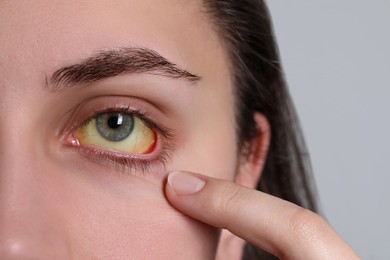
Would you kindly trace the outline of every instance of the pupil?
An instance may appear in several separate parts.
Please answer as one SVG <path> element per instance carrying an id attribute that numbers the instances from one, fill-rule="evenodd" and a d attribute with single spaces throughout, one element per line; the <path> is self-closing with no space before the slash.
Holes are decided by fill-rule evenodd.
<path id="1" fill-rule="evenodd" d="M 112 116 L 108 118 L 107 122 L 108 126 L 112 129 L 116 129 L 120 127 L 121 126 L 121 122 L 119 122 L 119 116 Z"/>

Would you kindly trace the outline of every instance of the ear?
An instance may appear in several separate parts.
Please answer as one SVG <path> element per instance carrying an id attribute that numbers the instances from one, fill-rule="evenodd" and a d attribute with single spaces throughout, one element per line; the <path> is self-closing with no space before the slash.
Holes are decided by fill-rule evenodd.
<path id="1" fill-rule="evenodd" d="M 248 146 L 250 148 L 249 155 L 246 151 L 242 151 L 239 160 L 239 164 L 234 182 L 250 188 L 256 188 L 257 184 L 261 177 L 261 173 L 265 163 L 271 136 L 269 123 L 265 116 L 259 113 L 255 113 L 254 118 L 257 128 L 257 134 Z M 227 230 L 223 229 L 221 235 L 217 253 L 216 260 L 237 260 L 242 259 L 243 253 L 243 249 L 245 242 L 244 240 L 236 236 Z"/>
<path id="2" fill-rule="evenodd" d="M 269 123 L 266 117 L 260 113 L 256 112 L 254 115 L 254 119 L 256 123 L 257 129 L 257 134 L 255 138 L 251 142 L 248 146 L 250 150 L 249 153 L 245 151 L 242 151 L 239 160 L 239 164 L 235 180 L 236 183 L 250 188 L 256 188 L 257 184 L 260 180 L 262 171 L 264 167 L 268 150 L 270 144 L 270 140 L 271 136 Z"/>

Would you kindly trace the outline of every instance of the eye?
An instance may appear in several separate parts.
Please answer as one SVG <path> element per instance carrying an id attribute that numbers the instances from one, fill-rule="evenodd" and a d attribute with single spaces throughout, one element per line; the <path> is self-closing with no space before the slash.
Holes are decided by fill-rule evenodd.
<path id="1" fill-rule="evenodd" d="M 62 144 L 61 151 L 70 152 L 69 156 L 80 157 L 80 163 L 95 163 L 112 169 L 130 173 L 147 173 L 154 169 L 160 173 L 174 150 L 176 137 L 175 130 L 167 126 L 174 125 L 169 121 L 167 115 L 152 103 L 135 97 L 123 96 L 108 96 L 104 95 L 87 99 L 68 112 L 67 119 L 61 128 L 56 131 Z"/>
<path id="2" fill-rule="evenodd" d="M 85 124 L 78 128 L 75 133 L 75 137 L 81 145 L 92 145 L 107 149 L 133 154 L 146 154 L 152 152 L 155 145 L 156 139 L 156 133 L 149 127 L 137 116 L 125 113 L 113 112 L 115 113 L 101 113 L 97 115 Z"/>

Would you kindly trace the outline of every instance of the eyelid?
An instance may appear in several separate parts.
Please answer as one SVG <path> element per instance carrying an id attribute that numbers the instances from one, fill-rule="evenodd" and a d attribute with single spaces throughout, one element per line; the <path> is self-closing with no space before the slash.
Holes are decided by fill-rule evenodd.
<path id="1" fill-rule="evenodd" d="M 84 100 L 70 111 L 67 113 L 71 115 L 67 117 L 69 118 L 66 123 L 63 127 L 58 133 L 58 135 L 62 135 L 65 131 L 69 131 L 72 127 L 73 128 L 80 126 L 85 123 L 91 118 L 99 113 L 111 110 L 111 111 L 118 110 L 125 110 L 128 112 L 144 117 L 150 121 L 155 122 L 160 122 L 164 116 L 162 112 L 156 107 L 152 104 L 139 98 L 128 96 L 99 96 Z"/>
<path id="2" fill-rule="evenodd" d="M 173 147 L 173 130 L 166 127 L 159 122 L 159 118 L 163 117 L 159 111 L 151 104 L 138 98 L 123 96 L 102 96 L 87 100 L 76 107 L 72 112 L 69 120 L 61 132 L 62 143 L 66 147 L 70 147 L 75 149 L 85 157 L 99 161 L 106 161 L 114 163 L 116 165 L 121 165 L 129 169 L 140 169 L 144 172 L 148 170 L 155 163 L 162 163 L 165 167 L 165 162 L 169 159 L 169 155 Z M 99 114 L 104 113 L 109 113 L 112 112 L 118 112 L 130 114 L 138 117 L 144 122 L 146 126 L 156 132 L 157 139 L 156 150 L 148 154 L 131 154 L 90 145 L 83 145 L 69 142 L 69 137 L 73 137 L 76 130 L 89 122 Z"/>

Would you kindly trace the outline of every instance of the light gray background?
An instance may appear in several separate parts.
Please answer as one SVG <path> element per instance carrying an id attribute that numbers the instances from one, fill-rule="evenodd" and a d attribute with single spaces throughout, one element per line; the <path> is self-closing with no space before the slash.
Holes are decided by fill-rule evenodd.
<path id="1" fill-rule="evenodd" d="M 351 0 L 274 1 L 268 0 L 269 7 L 274 21 L 274 25 L 289 86 L 299 114 L 311 156 L 323 209 L 328 220 L 343 238 L 349 242 L 363 259 L 390 259 L 390 188 L 390 61 L 390 0 L 373 0 L 369 1 Z"/>

